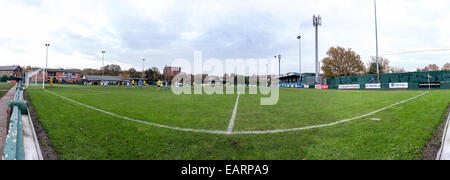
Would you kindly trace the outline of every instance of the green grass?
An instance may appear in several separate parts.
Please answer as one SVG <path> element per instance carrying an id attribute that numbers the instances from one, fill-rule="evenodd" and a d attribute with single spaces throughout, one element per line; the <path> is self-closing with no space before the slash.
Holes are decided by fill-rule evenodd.
<path id="1" fill-rule="evenodd" d="M 4 96 L 14 85 L 13 83 L 6 83 L 0 82 L 0 98 Z"/>
<path id="2" fill-rule="evenodd" d="M 273 159 L 422 159 L 422 150 L 436 128 L 442 121 L 442 117 L 450 101 L 450 90 L 438 90 L 403 104 L 388 109 L 368 117 L 333 126 L 288 133 L 252 135 L 217 135 L 178 131 L 141 124 L 114 117 L 76 104 L 39 89 L 27 89 L 32 103 L 39 116 L 39 120 L 47 131 L 52 145 L 59 154 L 60 159 L 232 159 L 254 160 Z M 88 105 L 126 117 L 175 127 L 226 131 L 238 95 L 174 95 L 168 90 L 158 91 L 154 88 L 138 89 L 130 89 L 118 87 L 109 87 L 105 88 L 76 86 L 58 86 L 50 91 Z M 365 114 L 420 94 L 424 91 L 350 91 L 330 90 L 280 89 L 280 102 L 274 106 L 259 106 L 260 95 L 241 95 L 235 121 L 234 131 L 267 130 L 302 127 L 329 123 Z M 372 121 L 373 117 L 380 118 L 380 121 Z"/>

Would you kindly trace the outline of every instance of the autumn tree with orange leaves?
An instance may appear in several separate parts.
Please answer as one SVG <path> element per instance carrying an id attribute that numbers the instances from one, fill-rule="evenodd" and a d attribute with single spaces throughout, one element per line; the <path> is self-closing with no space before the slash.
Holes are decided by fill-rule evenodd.
<path id="1" fill-rule="evenodd" d="M 365 68 L 364 64 L 361 60 L 361 57 L 354 51 L 351 48 L 347 49 L 338 46 L 336 47 L 331 47 L 327 53 L 328 57 L 324 58 L 322 61 L 322 69 L 326 78 L 330 78 L 343 76 L 347 76 L 363 74 L 365 72 Z"/>

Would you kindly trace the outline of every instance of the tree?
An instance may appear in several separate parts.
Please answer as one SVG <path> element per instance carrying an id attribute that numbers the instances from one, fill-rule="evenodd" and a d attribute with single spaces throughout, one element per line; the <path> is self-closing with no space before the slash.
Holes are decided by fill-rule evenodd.
<path id="1" fill-rule="evenodd" d="M 138 72 L 135 70 L 137 69 L 131 68 L 128 70 L 128 74 L 129 74 L 131 78 L 138 78 L 139 76 Z"/>
<path id="2" fill-rule="evenodd" d="M 83 75 L 101 75 L 101 70 L 96 69 L 86 68 L 87 69 L 83 69 L 82 72 Z"/>
<path id="3" fill-rule="evenodd" d="M 417 71 L 420 72 L 425 72 L 434 71 L 438 71 L 440 70 L 439 66 L 438 66 L 435 64 L 431 64 L 423 68 L 417 68 Z"/>
<path id="4" fill-rule="evenodd" d="M 379 70 L 380 74 L 387 73 L 389 72 L 391 68 L 389 64 L 390 64 L 389 60 L 386 58 L 379 57 L 378 63 L 379 65 Z M 369 63 L 368 70 L 367 74 L 377 74 L 377 62 L 376 57 L 371 57 L 371 61 Z"/>
<path id="5" fill-rule="evenodd" d="M 404 73 L 407 71 L 403 68 L 391 67 L 389 71 L 391 73 Z"/>
<path id="6" fill-rule="evenodd" d="M 104 67 L 104 73 L 105 75 L 116 76 L 120 73 L 121 73 L 121 67 L 119 65 L 111 64 L 112 65 L 108 65 Z"/>
<path id="7" fill-rule="evenodd" d="M 442 68 L 442 70 L 450 71 L 450 63 L 446 63 Z"/>
<path id="8" fill-rule="evenodd" d="M 154 67 L 149 69 L 148 69 L 144 71 L 144 78 L 148 78 L 149 81 L 156 81 L 161 79 L 161 74 L 158 68 Z"/>
<path id="9" fill-rule="evenodd" d="M 365 67 L 363 62 L 361 61 L 361 57 L 355 52 L 350 48 L 346 50 L 345 48 L 337 46 L 338 47 L 331 47 L 327 53 L 328 57 L 327 57 L 322 60 L 323 64 L 321 69 L 323 70 L 324 76 L 329 78 L 342 76 L 355 75 L 361 74 L 365 71 Z"/>
<path id="10" fill-rule="evenodd" d="M 428 66 L 429 70 L 432 71 L 440 71 L 439 65 L 438 67 L 436 64 L 431 64 L 429 65 Z"/>

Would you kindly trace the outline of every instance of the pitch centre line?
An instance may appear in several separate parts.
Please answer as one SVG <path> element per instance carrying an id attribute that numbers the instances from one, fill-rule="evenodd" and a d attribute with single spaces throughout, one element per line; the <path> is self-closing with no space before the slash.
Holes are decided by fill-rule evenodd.
<path id="1" fill-rule="evenodd" d="M 230 135 L 231 134 L 233 133 L 233 129 L 236 115 L 237 111 L 238 105 L 240 94 L 239 92 L 236 100 L 236 102 L 232 116 L 230 120 L 230 121 L 227 131 Z"/>

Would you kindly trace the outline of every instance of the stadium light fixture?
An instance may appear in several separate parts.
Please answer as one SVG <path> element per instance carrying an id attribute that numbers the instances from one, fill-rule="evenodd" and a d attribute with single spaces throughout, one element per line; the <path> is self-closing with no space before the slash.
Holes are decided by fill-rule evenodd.
<path id="1" fill-rule="evenodd" d="M 42 84 L 42 88 L 45 89 L 45 76 L 47 72 L 48 64 L 48 51 L 50 44 L 45 44 L 46 48 L 46 65 L 44 71 L 43 69 L 42 78 L 43 83 Z"/>

